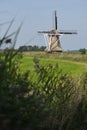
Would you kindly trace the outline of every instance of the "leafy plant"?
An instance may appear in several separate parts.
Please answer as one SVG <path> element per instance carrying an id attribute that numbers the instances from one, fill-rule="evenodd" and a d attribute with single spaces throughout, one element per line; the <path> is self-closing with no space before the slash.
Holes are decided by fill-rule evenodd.
<path id="1" fill-rule="evenodd" d="M 54 130 L 86 130 L 87 122 L 87 73 L 86 73 L 82 76 L 75 79 L 69 75 L 65 73 L 59 68 L 58 64 L 53 65 L 49 64 L 47 66 L 43 65 L 40 64 L 38 59 L 34 57 L 34 62 L 35 68 L 34 73 L 36 76 L 36 80 L 30 79 L 30 71 L 26 70 L 26 72 L 22 73 L 20 71 L 20 58 L 22 58 L 19 52 L 18 51 L 14 51 L 14 47 L 21 27 L 21 25 L 16 32 L 13 42 L 10 49 L 7 49 L 1 52 L 0 53 L 0 129 L 3 130 L 7 129 L 12 130 L 24 130 L 28 129 L 33 130 L 39 129 L 37 130 L 49 130 L 47 129 Z M 1 44 L 0 45 L 1 45 L 5 42 L 4 40 L 12 24 L 12 22 L 1 41 L 0 39 Z"/>

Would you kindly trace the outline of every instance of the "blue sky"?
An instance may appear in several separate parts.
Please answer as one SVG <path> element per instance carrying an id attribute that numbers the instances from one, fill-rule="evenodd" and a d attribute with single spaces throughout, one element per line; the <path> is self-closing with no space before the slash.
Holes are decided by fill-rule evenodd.
<path id="1" fill-rule="evenodd" d="M 53 29 L 53 11 L 56 10 L 57 10 L 58 22 L 58 29 L 61 30 L 77 30 L 78 34 L 79 35 L 63 35 L 60 40 L 61 40 L 61 45 L 64 50 L 70 50 L 83 48 L 87 48 L 87 0 L 0 0 L 0 23 L 2 23 L 10 20 L 15 16 L 16 16 L 15 21 L 12 27 L 11 31 L 15 30 L 20 24 L 23 20 L 24 21 L 16 46 L 17 47 L 24 45 L 45 45 L 43 36 L 39 35 L 38 35 L 37 31 L 46 30 L 44 31 Z M 1 35 L 4 29 L 5 29 L 7 25 L 2 25 L 4 26 L 0 26 L 0 33 Z"/>

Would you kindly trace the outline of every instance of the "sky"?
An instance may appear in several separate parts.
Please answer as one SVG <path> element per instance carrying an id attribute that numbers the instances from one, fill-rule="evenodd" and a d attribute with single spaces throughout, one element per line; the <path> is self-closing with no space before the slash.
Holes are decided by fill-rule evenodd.
<path id="1" fill-rule="evenodd" d="M 14 32 L 20 25 L 22 21 L 23 23 L 16 45 L 16 48 L 23 45 L 32 45 L 45 46 L 44 36 L 37 33 L 39 31 L 48 31 L 53 29 L 54 28 L 53 19 L 53 13 L 55 9 L 57 11 L 58 21 L 58 30 L 75 30 L 79 33 L 76 35 L 63 35 L 60 39 L 63 50 L 75 50 L 83 48 L 86 48 L 87 50 L 87 0 L 0 0 L 0 24 L 5 22 L 10 21 L 15 17 L 15 20 L 11 28 L 11 31 Z M 0 37 L 4 32 L 5 30 L 8 26 L 8 24 L 3 24 L 5 25 L 0 26 Z"/>

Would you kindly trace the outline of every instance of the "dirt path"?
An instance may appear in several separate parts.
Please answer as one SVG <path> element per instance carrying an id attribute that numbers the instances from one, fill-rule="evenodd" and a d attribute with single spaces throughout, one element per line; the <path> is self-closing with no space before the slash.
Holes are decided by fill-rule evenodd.
<path id="1" fill-rule="evenodd" d="M 64 60 L 61 59 L 62 62 L 66 62 L 75 64 L 82 65 L 86 67 L 87 67 L 87 63 L 77 62 L 76 61 Z"/>

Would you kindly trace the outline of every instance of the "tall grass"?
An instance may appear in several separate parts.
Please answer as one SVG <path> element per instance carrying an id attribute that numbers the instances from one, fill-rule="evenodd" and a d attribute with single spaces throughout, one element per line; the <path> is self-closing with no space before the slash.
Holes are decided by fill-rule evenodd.
<path id="1" fill-rule="evenodd" d="M 74 78 L 66 72 L 67 73 L 63 72 L 62 67 L 63 69 L 62 64 L 64 62 L 61 62 L 61 66 L 59 61 L 55 62 L 56 60 L 47 60 L 42 59 L 41 62 L 36 58 L 32 59 L 31 57 L 24 57 L 23 59 L 19 59 L 23 57 L 19 57 L 19 53 L 14 51 L 14 46 L 16 42 L 18 34 L 20 30 L 20 26 L 15 36 L 14 42 L 12 44 L 12 48 L 5 50 L 0 53 L 0 129 L 3 130 L 28 130 L 26 129 L 33 130 L 37 130 L 35 129 L 42 130 L 86 130 L 87 128 L 87 72 L 83 73 L 83 76 L 79 75 L 78 78 Z M 36 76 L 36 80 L 33 80 L 33 78 L 31 78 L 30 72 L 32 73 L 33 70 L 33 77 Z M 25 68 L 21 74 L 21 69 L 19 63 L 21 63 L 21 67 Z M 4 43 L 3 39 L 1 39 L 1 45 Z M 8 32 L 9 28 L 8 30 L 5 32 Z M 6 37 L 7 33 L 5 33 Z"/>

